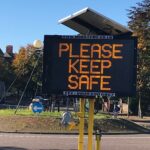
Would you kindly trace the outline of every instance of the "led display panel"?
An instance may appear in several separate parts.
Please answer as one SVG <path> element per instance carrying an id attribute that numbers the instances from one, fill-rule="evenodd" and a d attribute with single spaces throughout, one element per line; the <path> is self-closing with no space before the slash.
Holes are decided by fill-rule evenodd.
<path id="1" fill-rule="evenodd" d="M 136 43 L 137 39 L 132 37 L 128 38 L 122 38 L 118 36 L 72 36 L 50 35 L 45 35 L 44 40 L 43 73 L 43 89 L 45 93 L 50 94 L 62 94 L 70 96 L 84 96 L 89 97 L 102 94 L 103 93 L 113 93 L 119 96 L 131 96 L 135 95 L 136 89 L 136 50 L 137 52 Z"/>

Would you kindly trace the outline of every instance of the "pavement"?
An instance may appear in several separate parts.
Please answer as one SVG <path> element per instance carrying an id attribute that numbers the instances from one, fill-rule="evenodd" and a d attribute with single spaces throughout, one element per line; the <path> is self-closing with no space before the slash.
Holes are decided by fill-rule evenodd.
<path id="1" fill-rule="evenodd" d="M 150 116 L 144 116 L 141 118 L 137 116 L 120 116 L 117 118 L 121 118 L 125 119 L 136 122 L 141 122 L 150 123 Z"/>
<path id="2" fill-rule="evenodd" d="M 145 121 L 146 122 L 150 122 L 150 116 L 144 116 L 141 118 L 137 116 L 130 116 L 128 117 L 124 117 L 127 119 L 135 121 L 139 121 L 144 122 Z"/>
<path id="3" fill-rule="evenodd" d="M 27 134 L 9 134 L 3 133 L 5 134 L 0 134 L 0 150 L 77 150 L 78 144 L 78 135 L 55 135 Z M 101 139 L 101 149 L 104 150 L 148 150 L 150 149 L 150 145 L 149 140 L 150 142 L 150 136 L 148 135 L 129 135 L 131 136 L 125 135 L 103 135 Z M 84 150 L 87 150 L 88 137 L 84 135 Z M 92 145 L 94 150 L 96 143 L 95 136 L 93 136 L 93 143 Z"/>
<path id="4" fill-rule="evenodd" d="M 144 116 L 141 118 L 137 116 L 128 116 L 130 117 L 126 116 L 119 116 L 119 118 L 122 118 L 133 122 L 148 129 L 150 129 L 150 116 Z"/>

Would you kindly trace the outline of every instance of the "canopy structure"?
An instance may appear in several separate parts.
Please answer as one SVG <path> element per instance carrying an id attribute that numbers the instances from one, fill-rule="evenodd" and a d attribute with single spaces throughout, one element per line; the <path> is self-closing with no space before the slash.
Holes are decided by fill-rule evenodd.
<path id="1" fill-rule="evenodd" d="M 60 23 L 80 33 L 80 34 L 87 35 L 85 34 L 92 35 L 116 35 L 127 34 L 131 34 L 132 32 L 131 30 L 124 26 L 109 18 L 89 8 L 85 8 L 81 10 L 60 20 L 59 19 L 59 24 Z"/>

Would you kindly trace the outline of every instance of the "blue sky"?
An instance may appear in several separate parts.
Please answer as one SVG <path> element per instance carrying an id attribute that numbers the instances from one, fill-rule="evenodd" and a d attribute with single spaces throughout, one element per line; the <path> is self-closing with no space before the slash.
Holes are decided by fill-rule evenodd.
<path id="1" fill-rule="evenodd" d="M 62 18 L 67 16 L 86 7 L 89 7 L 102 14 L 126 26 L 129 20 L 127 16 L 128 11 L 126 10 L 136 5 L 137 2 L 141 2 L 143 0 L 0 0 L 0 47 L 4 52 L 6 45 L 11 44 L 14 46 L 14 51 L 17 52 L 21 46 L 25 46 L 28 44 L 32 44 L 35 39 L 39 39 L 43 41 L 45 34 L 49 35 L 56 34 L 75 35 L 76 32 L 60 24 L 58 24 L 58 20 L 62 19 Z"/>

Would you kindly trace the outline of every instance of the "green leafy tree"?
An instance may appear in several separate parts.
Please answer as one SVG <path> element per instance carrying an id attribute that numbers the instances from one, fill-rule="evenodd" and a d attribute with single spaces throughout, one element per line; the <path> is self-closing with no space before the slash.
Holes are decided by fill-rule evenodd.
<path id="1" fill-rule="evenodd" d="M 139 102 L 139 116 L 143 115 L 142 114 L 141 109 L 141 101 L 142 103 L 142 108 L 143 112 L 145 111 L 148 104 L 148 103 L 150 104 L 149 99 L 150 101 L 150 0 L 144 0 L 141 2 L 137 3 L 137 7 L 133 7 L 129 10 L 129 14 L 128 15 L 130 20 L 128 24 L 131 29 L 133 30 L 134 34 L 134 35 L 138 37 L 138 56 L 137 75 L 137 90 Z"/>
<path id="2" fill-rule="evenodd" d="M 13 81 L 15 77 L 14 72 L 13 70 L 11 61 L 9 61 L 3 57 L 5 56 L 3 54 L 0 49 L 0 80 L 4 82 L 6 86 L 6 90 L 10 85 L 12 81 Z M 12 59 L 13 61 L 13 58 Z"/>

